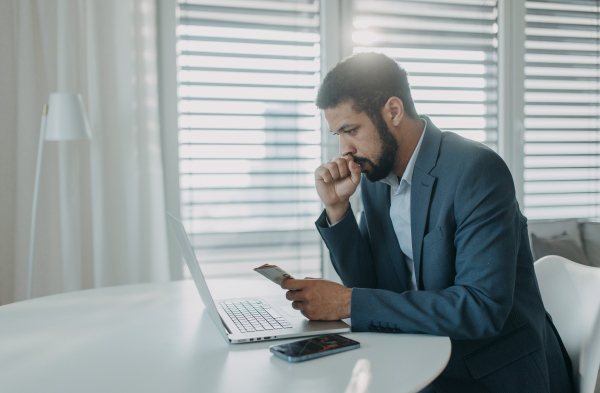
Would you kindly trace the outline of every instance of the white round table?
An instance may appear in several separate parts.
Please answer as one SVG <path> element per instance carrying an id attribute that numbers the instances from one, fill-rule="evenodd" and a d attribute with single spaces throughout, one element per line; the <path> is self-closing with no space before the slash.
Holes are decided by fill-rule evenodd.
<path id="1" fill-rule="evenodd" d="M 232 345 L 226 343 L 206 311 L 192 281 L 187 280 L 170 283 L 132 285 L 80 291 L 46 297 L 0 306 L 0 392 L 145 392 L 216 392 L 220 393 L 261 392 L 344 392 L 349 383 L 354 366 L 359 359 L 368 359 L 371 364 L 370 392 L 414 392 L 425 386 L 441 373 L 450 358 L 451 346 L 449 338 L 421 335 L 370 333 L 349 333 L 344 335 L 362 343 L 360 349 L 300 363 L 291 364 L 273 356 L 268 350 L 268 346 L 295 340 L 281 340 Z M 215 298 L 277 294 L 284 296 L 284 291 L 266 280 L 260 278 L 256 280 L 212 280 L 209 284 Z"/>

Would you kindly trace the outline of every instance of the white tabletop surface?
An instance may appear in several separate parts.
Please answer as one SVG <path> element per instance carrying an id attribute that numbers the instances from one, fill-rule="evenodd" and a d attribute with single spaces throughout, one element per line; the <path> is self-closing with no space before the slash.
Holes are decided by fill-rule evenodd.
<path id="1" fill-rule="evenodd" d="M 450 356 L 451 346 L 449 338 L 420 335 L 369 333 L 349 333 L 344 335 L 361 342 L 361 348 L 301 363 L 291 364 L 273 356 L 268 350 L 268 346 L 295 340 L 282 340 L 232 345 L 226 343 L 207 313 L 191 280 L 160 284 L 130 285 L 74 292 L 0 306 L 0 392 L 229 392 L 330 392 L 345 392 L 357 359 L 368 359 L 371 364 L 370 392 L 414 392 L 425 386 L 443 370 Z M 281 289 L 260 277 L 256 280 L 212 280 L 210 285 L 216 298 L 285 293 Z"/>

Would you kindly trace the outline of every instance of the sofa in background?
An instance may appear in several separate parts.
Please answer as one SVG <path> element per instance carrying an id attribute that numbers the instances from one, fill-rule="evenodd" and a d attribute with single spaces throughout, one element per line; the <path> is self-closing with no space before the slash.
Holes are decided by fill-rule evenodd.
<path id="1" fill-rule="evenodd" d="M 528 227 L 530 242 L 534 260 L 537 260 L 547 255 L 558 255 L 582 264 L 596 267 L 600 267 L 600 221 L 596 221 L 581 219 L 562 219 L 560 220 L 532 220 L 528 222 Z"/>

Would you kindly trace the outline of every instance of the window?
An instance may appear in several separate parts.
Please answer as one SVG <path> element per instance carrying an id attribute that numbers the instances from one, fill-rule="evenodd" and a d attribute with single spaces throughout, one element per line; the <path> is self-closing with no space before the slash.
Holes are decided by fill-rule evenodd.
<path id="1" fill-rule="evenodd" d="M 383 1 L 369 0 L 354 0 L 353 33 L 354 53 L 371 51 L 383 53 L 395 59 L 408 71 L 412 94 L 418 113 L 428 115 L 437 127 L 445 131 L 452 131 L 465 137 L 485 143 L 493 149 L 497 149 L 497 114 L 498 12 L 496 0 Z"/>
<path id="2" fill-rule="evenodd" d="M 599 7 L 597 1 L 578 0 L 574 1 L 527 1 L 526 26 L 525 164 L 524 204 L 526 216 L 530 219 L 576 217 L 599 217 L 600 187 L 600 38 Z"/>
<path id="3" fill-rule="evenodd" d="M 314 104 L 320 77 L 320 21 L 318 1 L 191 0 L 179 2 L 178 40 L 179 120 L 179 146 L 182 219 L 207 277 L 255 275 L 251 269 L 264 263 L 277 264 L 292 274 L 321 276 L 321 240 L 313 224 L 322 208 L 314 187 L 314 170 L 321 162 L 320 115 Z"/>
<path id="4" fill-rule="evenodd" d="M 600 217 L 600 7 L 596 0 L 548 0 L 513 2 L 527 11 L 512 7 L 503 20 L 498 19 L 498 0 L 354 0 L 322 4 L 317 0 L 178 0 L 179 153 L 182 218 L 208 277 L 253 274 L 251 269 L 263 263 L 278 264 L 296 275 L 321 275 L 321 241 L 313 223 L 322 207 L 314 189 L 313 170 L 322 162 L 323 150 L 338 151 L 321 132 L 321 117 L 313 103 L 321 77 L 321 27 L 330 49 L 325 51 L 327 64 L 336 64 L 338 53 L 382 52 L 397 60 L 407 71 L 418 113 L 429 115 L 439 128 L 479 141 L 498 151 L 499 142 L 516 181 L 519 200 L 523 196 L 524 213 L 531 219 L 570 217 Z M 508 92 L 498 98 L 498 31 L 515 33 L 502 36 L 507 56 L 526 48 L 525 67 L 518 62 L 502 61 L 506 89 L 520 99 L 524 81 L 525 103 L 525 132 L 514 129 L 521 127 L 523 105 L 510 99 Z M 498 133 L 498 100 L 502 101 L 504 131 Z M 321 21 L 320 8 L 326 6 L 325 14 L 330 24 Z M 351 21 L 352 32 L 343 37 L 341 32 Z"/>

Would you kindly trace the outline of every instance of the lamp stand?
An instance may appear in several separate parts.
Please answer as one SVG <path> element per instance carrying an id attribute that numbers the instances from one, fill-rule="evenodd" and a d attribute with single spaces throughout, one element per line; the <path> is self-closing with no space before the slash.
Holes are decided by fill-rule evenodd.
<path id="1" fill-rule="evenodd" d="M 47 103 L 44 107 L 41 122 L 40 137 L 39 142 L 35 181 L 33 201 L 32 216 L 31 226 L 30 249 L 27 294 L 27 299 L 31 299 L 32 295 L 33 277 L 34 264 L 35 244 L 36 222 L 40 176 L 42 159 L 44 140 L 45 142 L 46 122 L 48 111 L 48 107 Z"/>

